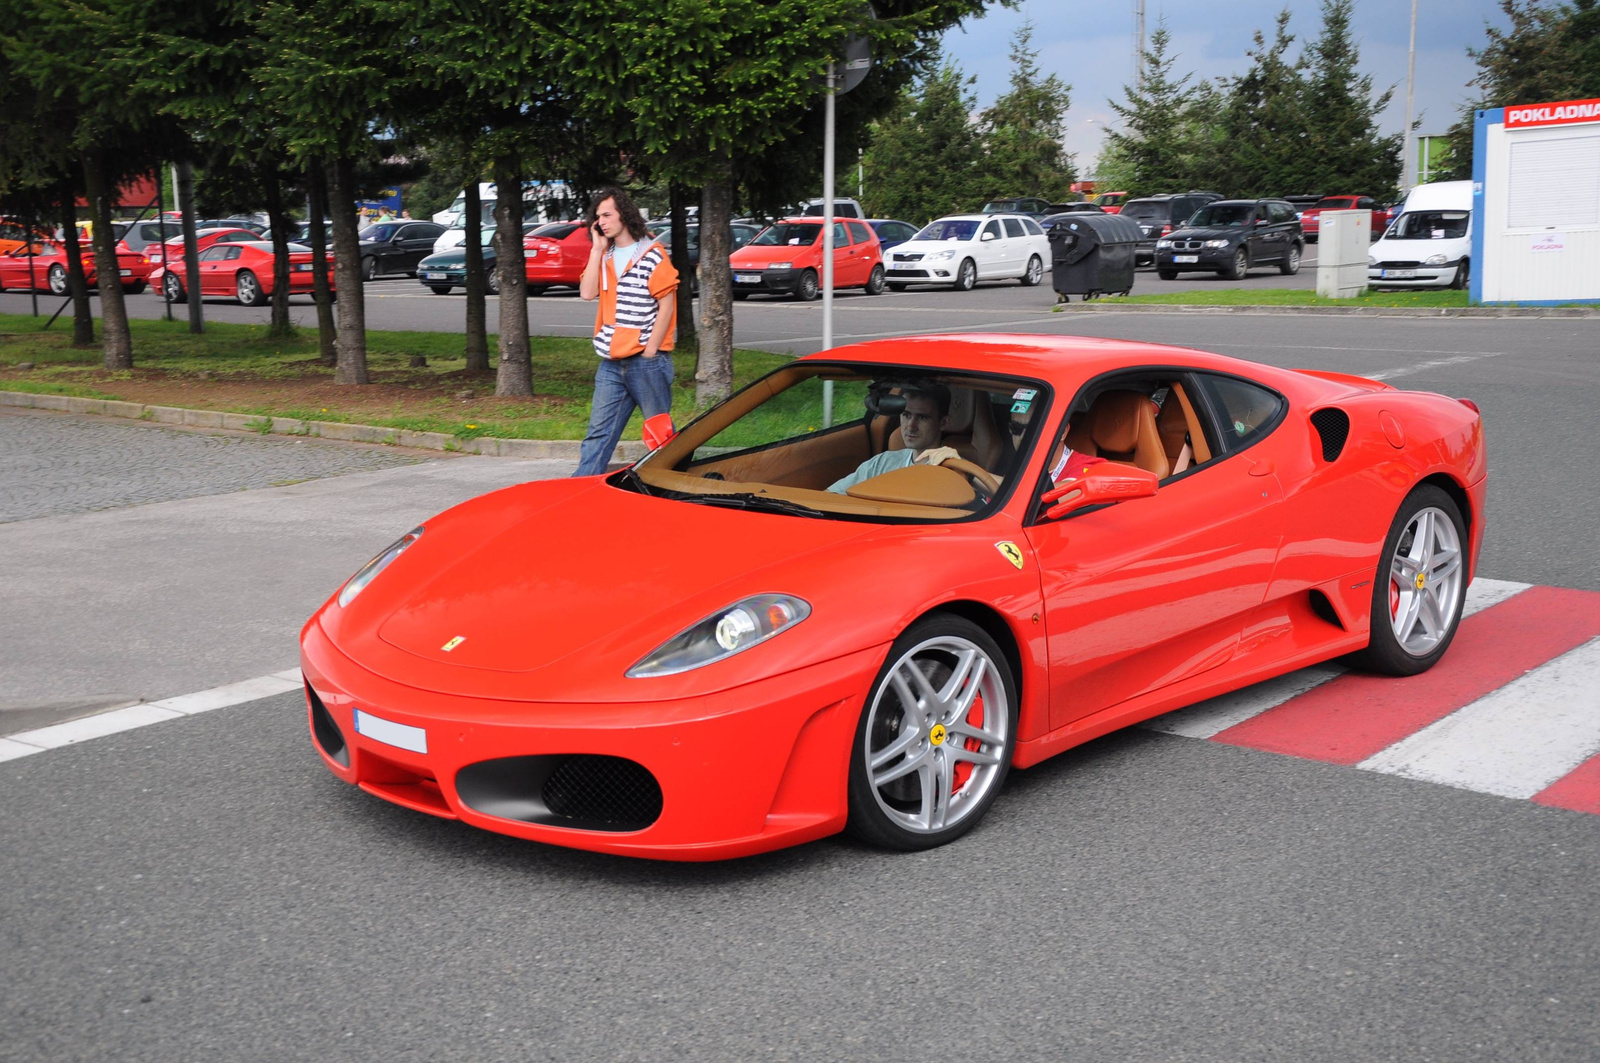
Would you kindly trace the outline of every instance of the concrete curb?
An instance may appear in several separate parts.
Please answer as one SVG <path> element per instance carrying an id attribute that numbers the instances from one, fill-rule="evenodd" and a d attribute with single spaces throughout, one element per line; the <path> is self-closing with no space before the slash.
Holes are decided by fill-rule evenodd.
<path id="1" fill-rule="evenodd" d="M 536 440 L 489 437 L 460 438 L 449 434 L 320 421 L 305 421 L 127 402 L 24 392 L 0 391 L 0 405 L 148 421 L 167 424 L 387 445 L 461 453 L 528 459 L 578 460 L 581 444 L 578 440 Z M 619 444 L 613 460 L 632 463 L 646 454 L 643 442 L 630 441 Z"/>
<path id="2" fill-rule="evenodd" d="M 1309 306 L 1273 305 L 1155 304 L 1126 303 L 1115 298 L 1103 301 L 1057 304 L 1056 313 L 1138 313 L 1331 315 L 1338 316 L 1414 318 L 1466 317 L 1471 318 L 1586 318 L 1600 316 L 1600 307 L 1498 307 L 1492 306 L 1448 307 Z"/>

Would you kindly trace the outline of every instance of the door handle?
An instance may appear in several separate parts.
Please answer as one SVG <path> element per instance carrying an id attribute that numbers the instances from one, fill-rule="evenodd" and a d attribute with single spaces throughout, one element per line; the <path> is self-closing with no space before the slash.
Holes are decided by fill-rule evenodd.
<path id="1" fill-rule="evenodd" d="M 1254 462 L 1249 469 L 1249 475 L 1258 477 L 1272 475 L 1275 471 L 1273 463 L 1265 458 Z"/>

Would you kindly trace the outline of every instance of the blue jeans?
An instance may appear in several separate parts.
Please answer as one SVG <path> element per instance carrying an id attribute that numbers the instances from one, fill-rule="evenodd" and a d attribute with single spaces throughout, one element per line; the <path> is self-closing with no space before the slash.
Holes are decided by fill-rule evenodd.
<path id="1" fill-rule="evenodd" d="M 580 460 L 575 476 L 597 475 L 606 471 L 627 424 L 635 409 L 640 409 L 646 419 L 658 414 L 670 412 L 674 371 L 671 355 L 663 351 L 651 359 L 638 355 L 622 359 L 600 359 L 595 378 L 595 389 L 589 426 L 581 445 Z"/>

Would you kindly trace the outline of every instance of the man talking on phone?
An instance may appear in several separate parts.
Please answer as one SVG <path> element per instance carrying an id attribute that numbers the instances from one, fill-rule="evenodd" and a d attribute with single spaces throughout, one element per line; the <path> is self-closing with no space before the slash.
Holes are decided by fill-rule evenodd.
<path id="1" fill-rule="evenodd" d="M 580 297 L 599 301 L 593 344 L 599 359 L 590 421 L 581 448 L 576 477 L 604 473 L 635 407 L 641 410 L 645 419 L 670 413 L 674 370 L 670 352 L 675 340 L 676 290 L 680 279 L 663 246 L 650 235 L 640 212 L 624 191 L 610 187 L 600 192 L 587 222 L 593 246 L 580 281 Z"/>

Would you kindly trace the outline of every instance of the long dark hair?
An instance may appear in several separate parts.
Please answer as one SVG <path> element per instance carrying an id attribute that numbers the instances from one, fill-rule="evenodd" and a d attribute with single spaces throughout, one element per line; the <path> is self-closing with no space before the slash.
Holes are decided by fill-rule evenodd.
<path id="1" fill-rule="evenodd" d="M 614 201 L 621 222 L 634 240 L 641 240 L 648 236 L 649 232 L 642 214 L 624 190 L 614 187 L 606 187 L 598 191 L 592 200 L 593 204 L 588 215 L 588 225 L 592 228 L 597 219 L 598 208 L 605 200 L 610 199 Z"/>

